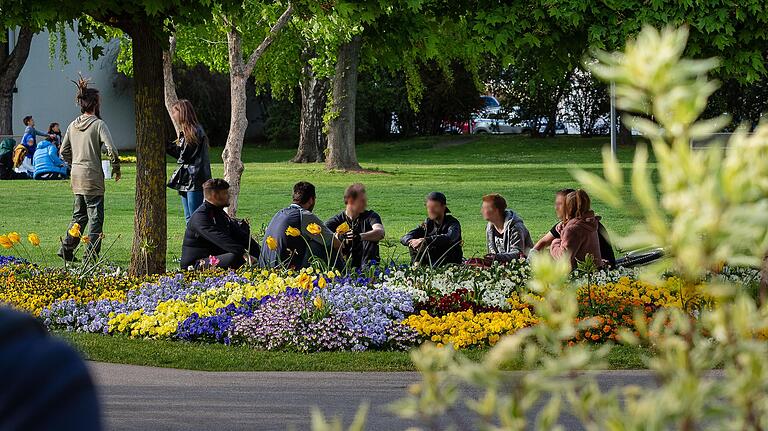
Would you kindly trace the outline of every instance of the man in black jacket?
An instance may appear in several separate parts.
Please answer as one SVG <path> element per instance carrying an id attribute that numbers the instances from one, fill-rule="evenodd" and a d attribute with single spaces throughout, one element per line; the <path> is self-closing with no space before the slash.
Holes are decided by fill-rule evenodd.
<path id="1" fill-rule="evenodd" d="M 367 194 L 363 184 L 356 183 L 349 186 L 344 193 L 345 210 L 329 219 L 325 224 L 331 231 L 338 233 L 342 242 L 342 253 L 346 262 L 350 268 L 365 268 L 380 260 L 379 243 L 384 237 L 385 233 L 381 217 L 374 211 L 367 209 Z M 345 232 L 341 232 L 339 228 L 345 224 L 347 228 Z"/>
<path id="2" fill-rule="evenodd" d="M 247 222 L 230 218 L 224 209 L 230 205 L 228 193 L 229 185 L 224 179 L 210 179 L 203 184 L 204 202 L 192 215 L 187 226 L 182 248 L 181 267 L 184 268 L 208 265 L 226 268 L 238 268 L 246 263 L 255 263 L 259 252 L 259 247 L 250 235 L 250 228 Z"/>
<path id="3" fill-rule="evenodd" d="M 405 234 L 401 239 L 402 244 L 409 247 L 412 263 L 422 265 L 439 266 L 447 264 L 460 264 L 463 260 L 461 228 L 459 221 L 450 214 L 445 195 L 439 192 L 431 192 L 426 198 L 427 220 L 418 227 Z"/>

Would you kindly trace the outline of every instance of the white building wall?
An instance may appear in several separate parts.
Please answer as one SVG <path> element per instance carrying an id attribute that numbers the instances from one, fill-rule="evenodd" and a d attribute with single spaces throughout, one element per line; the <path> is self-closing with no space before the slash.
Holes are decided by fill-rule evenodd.
<path id="1" fill-rule="evenodd" d="M 100 90 L 102 99 L 101 110 L 102 119 L 107 123 L 115 143 L 121 149 L 135 149 L 135 120 L 132 88 L 130 79 L 117 73 L 115 61 L 118 45 L 117 41 L 110 42 L 102 57 L 89 63 L 86 58 L 88 54 L 80 51 L 76 33 L 67 31 L 67 52 L 70 63 L 65 65 L 54 59 L 53 68 L 50 67 L 49 35 L 45 31 L 34 36 L 28 59 L 16 83 L 17 91 L 14 95 L 13 115 L 14 125 L 14 134 L 22 134 L 24 129 L 22 118 L 27 115 L 33 115 L 38 130 L 46 131 L 50 122 L 59 122 L 63 133 L 68 124 L 81 113 L 75 103 L 75 86 L 71 81 L 78 79 L 78 72 L 90 78 L 92 85 Z"/>

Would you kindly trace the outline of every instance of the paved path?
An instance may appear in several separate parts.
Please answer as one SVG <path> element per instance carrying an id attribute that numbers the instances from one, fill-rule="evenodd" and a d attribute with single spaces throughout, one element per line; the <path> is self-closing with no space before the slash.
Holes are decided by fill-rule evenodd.
<path id="1" fill-rule="evenodd" d="M 400 419 L 387 411 L 386 406 L 404 395 L 408 385 L 418 380 L 417 374 L 408 372 L 378 373 L 256 372 L 206 372 L 99 363 L 89 363 L 100 394 L 107 430 L 267 430 L 309 429 L 310 412 L 313 406 L 319 406 L 326 415 L 340 415 L 349 424 L 362 399 L 371 404 L 367 430 L 403 430 L 414 424 Z M 603 387 L 632 384 L 648 385 L 653 384 L 646 371 L 607 371 L 599 374 L 598 380 Z M 563 416 L 562 423 L 569 430 L 579 428 L 573 418 Z"/>

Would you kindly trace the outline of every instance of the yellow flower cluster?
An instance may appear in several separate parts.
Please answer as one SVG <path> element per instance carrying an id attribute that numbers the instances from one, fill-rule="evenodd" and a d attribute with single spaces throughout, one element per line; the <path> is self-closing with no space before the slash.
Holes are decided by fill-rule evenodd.
<path id="1" fill-rule="evenodd" d="M 610 300 L 622 299 L 646 305 L 652 305 L 658 307 L 677 307 L 688 309 L 699 306 L 703 299 L 701 285 L 686 285 L 679 277 L 670 277 L 664 280 L 663 285 L 657 285 L 639 280 L 634 280 L 627 277 L 622 277 L 615 283 L 610 283 L 599 285 L 592 285 L 591 288 L 583 287 L 579 289 L 579 296 L 587 299 L 591 293 L 593 299 L 597 298 Z"/>
<path id="2" fill-rule="evenodd" d="M 100 276 L 92 278 L 84 284 L 62 272 L 37 272 L 31 267 L 14 265 L 0 267 L 0 303 L 5 303 L 21 310 L 27 311 L 35 315 L 39 315 L 41 311 L 55 301 L 72 299 L 79 303 L 83 303 L 103 299 L 125 301 L 127 291 L 137 286 L 139 282 L 133 279 L 122 277 Z"/>
<path id="3" fill-rule="evenodd" d="M 297 274 L 283 277 L 274 272 L 265 270 L 249 274 L 255 280 L 251 283 L 227 283 L 223 287 L 206 291 L 200 294 L 189 297 L 184 300 L 171 300 L 158 303 L 154 313 L 146 314 L 141 311 L 111 315 L 108 323 L 111 332 L 126 333 L 133 337 L 145 337 L 158 338 L 169 337 L 175 333 L 179 324 L 195 313 L 201 316 L 211 316 L 215 314 L 217 309 L 225 307 L 230 304 L 237 304 L 244 300 L 259 299 L 269 295 L 273 296 L 283 292 L 290 287 L 311 290 L 316 278 L 321 285 L 329 274 L 314 274 L 312 269 L 302 271 Z"/>
<path id="4" fill-rule="evenodd" d="M 494 345 L 503 335 L 513 333 L 518 330 L 535 324 L 537 320 L 528 308 L 506 312 L 486 312 L 476 313 L 471 310 L 449 313 L 444 316 L 433 317 L 423 310 L 419 314 L 408 316 L 403 323 L 418 331 L 421 335 L 440 345 L 452 344 L 455 349 L 459 349 L 473 346 Z"/>

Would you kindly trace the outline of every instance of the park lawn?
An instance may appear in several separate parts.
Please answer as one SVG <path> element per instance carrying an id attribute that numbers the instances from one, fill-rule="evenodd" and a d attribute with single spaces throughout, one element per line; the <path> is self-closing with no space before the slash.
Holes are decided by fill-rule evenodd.
<path id="1" fill-rule="evenodd" d="M 407 352 L 383 351 L 349 352 L 328 352 L 306 353 L 255 350 L 244 346 L 227 346 L 220 344 L 203 344 L 178 341 L 134 339 L 123 336 L 110 336 L 86 333 L 56 332 L 56 334 L 74 347 L 88 360 L 126 364 L 208 371 L 316 371 L 320 372 L 343 371 L 416 371 Z M 645 358 L 649 356 L 648 349 L 614 345 L 607 358 L 609 369 L 641 369 L 646 367 Z M 462 352 L 470 359 L 481 360 L 487 349 L 470 349 Z M 515 359 L 504 365 L 507 370 L 522 370 L 523 360 Z"/>
<path id="2" fill-rule="evenodd" d="M 257 232 L 261 231 L 276 211 L 290 203 L 292 185 L 302 179 L 317 185 L 318 201 L 315 212 L 324 219 L 343 209 L 342 195 L 344 188 L 352 182 L 363 182 L 368 188 L 370 206 L 382 216 L 388 237 L 382 250 L 383 258 L 392 256 L 402 259 L 407 251 L 396 243 L 400 236 L 424 219 L 423 197 L 429 191 L 438 190 L 446 193 L 451 211 L 462 222 L 465 256 L 482 255 L 485 249 L 484 223 L 479 214 L 480 197 L 485 193 L 498 192 L 506 196 L 511 208 L 520 213 L 535 238 L 545 233 L 555 221 L 552 206 L 553 193 L 558 189 L 575 185 L 569 171 L 574 168 L 583 168 L 597 172 L 601 170 L 600 149 L 609 142 L 604 138 L 561 137 L 541 139 L 518 136 L 447 137 L 423 137 L 397 141 L 368 143 L 358 146 L 358 157 L 367 173 L 326 172 L 321 164 L 294 164 L 287 162 L 295 150 L 246 146 L 243 156 L 245 165 L 238 217 L 250 219 Z M 0 232 L 18 231 L 24 236 L 29 232 L 37 232 L 41 238 L 45 264 L 56 263 L 55 252 L 71 218 L 72 197 L 68 182 L 16 181 L 1 183 L 0 215 Z M 124 266 L 129 262 L 134 220 L 135 164 L 123 167 L 123 180 L 117 183 L 108 180 L 106 196 L 105 245 L 116 243 L 107 257 L 116 264 Z M 172 268 L 180 254 L 184 225 L 179 196 L 168 189 L 168 267 Z M 596 203 L 597 212 L 603 216 L 607 227 L 621 234 L 628 233 L 637 220 Z M 626 172 L 631 166 L 633 148 L 620 148 L 618 156 Z M 213 176 L 221 176 L 223 169 L 220 158 L 221 147 L 212 150 Z M 174 163 L 169 159 L 168 172 L 173 172 Z"/>

